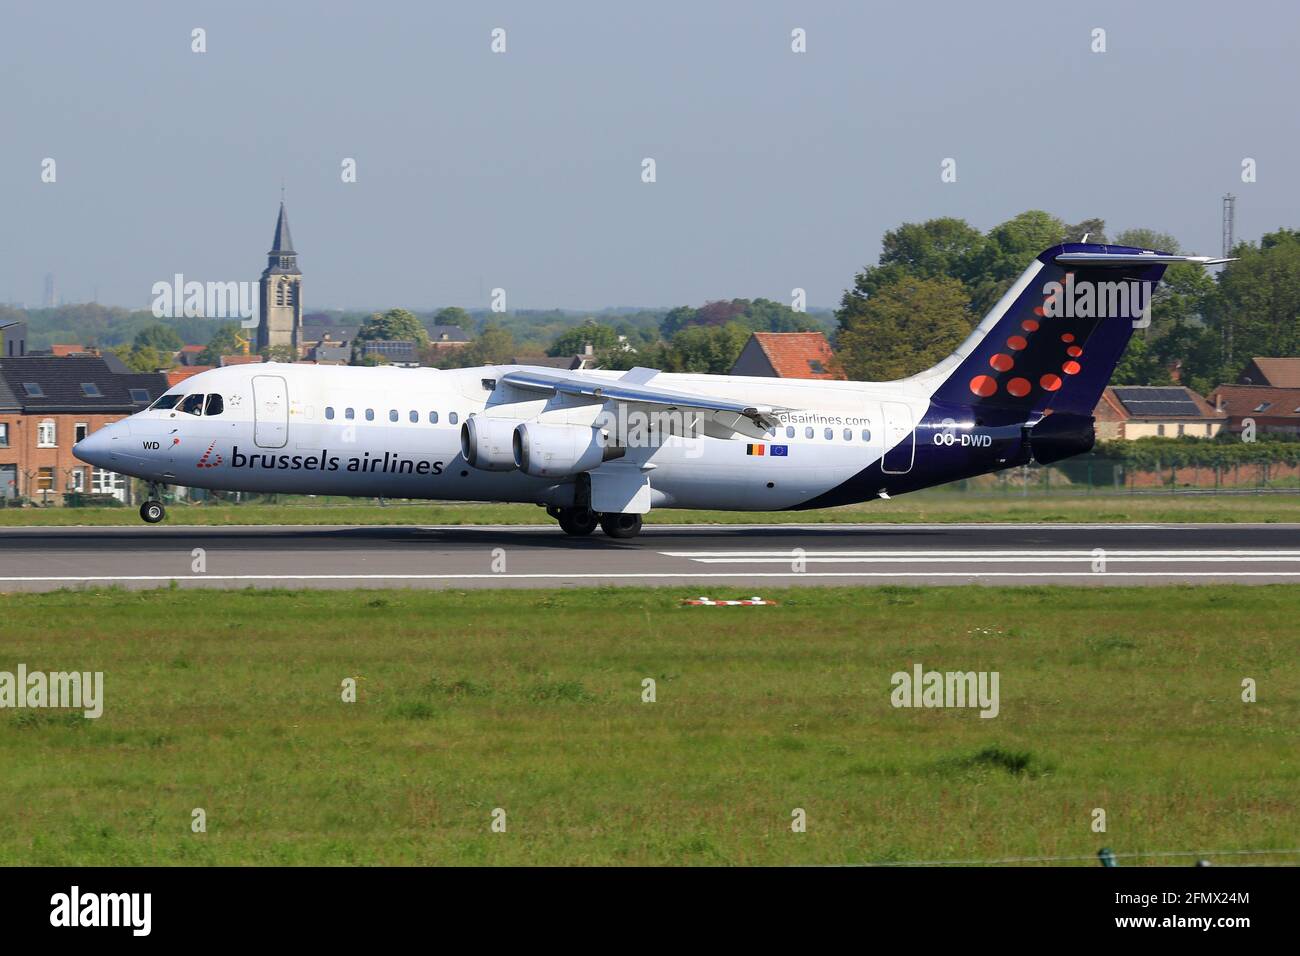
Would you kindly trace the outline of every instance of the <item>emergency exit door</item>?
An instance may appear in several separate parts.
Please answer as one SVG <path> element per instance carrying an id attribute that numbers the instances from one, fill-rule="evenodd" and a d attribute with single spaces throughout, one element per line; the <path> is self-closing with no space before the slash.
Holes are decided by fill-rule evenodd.
<path id="1" fill-rule="evenodd" d="M 284 377 L 271 375 L 258 375 L 253 377 L 254 409 L 255 423 L 254 440 L 256 445 L 263 448 L 281 448 L 286 445 L 289 408 L 286 383 Z"/>

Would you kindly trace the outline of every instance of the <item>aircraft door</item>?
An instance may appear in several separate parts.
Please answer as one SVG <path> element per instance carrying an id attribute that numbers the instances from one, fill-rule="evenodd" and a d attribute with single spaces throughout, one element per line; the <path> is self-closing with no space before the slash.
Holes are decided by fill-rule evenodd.
<path id="1" fill-rule="evenodd" d="M 884 433 L 883 437 L 885 449 L 881 465 L 882 472 L 890 474 L 906 474 L 912 470 L 915 450 L 915 432 L 911 412 L 907 405 L 896 402 L 883 402 Z"/>
<path id="2" fill-rule="evenodd" d="M 287 431 L 289 412 L 286 381 L 283 377 L 274 375 L 255 375 L 252 380 L 253 387 L 255 424 L 254 439 L 256 445 L 263 448 L 283 448 L 287 443 Z"/>

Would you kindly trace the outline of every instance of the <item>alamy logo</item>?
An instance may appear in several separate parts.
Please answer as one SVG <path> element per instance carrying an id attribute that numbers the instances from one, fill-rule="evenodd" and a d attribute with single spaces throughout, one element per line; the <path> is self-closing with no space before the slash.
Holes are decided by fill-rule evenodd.
<path id="1" fill-rule="evenodd" d="M 103 672 L 28 672 L 26 664 L 19 664 L 16 673 L 0 670 L 0 709 L 9 708 L 59 708 L 82 709 L 86 719 L 97 719 L 103 714 Z"/>
<path id="2" fill-rule="evenodd" d="M 151 893 L 82 893 L 77 885 L 73 885 L 69 893 L 56 893 L 51 898 L 50 925 L 56 927 L 131 927 L 134 937 L 148 936 L 151 931 Z"/>
<path id="3" fill-rule="evenodd" d="M 1144 320 L 1144 324 L 1149 324 L 1149 312 L 1151 301 L 1151 283 L 1138 280 L 1127 280 L 1106 282 L 1076 281 L 1073 273 L 1065 273 L 1064 282 L 1050 281 L 1043 286 L 1045 301 L 1042 308 L 1045 318 L 1127 318 Z"/>
<path id="4" fill-rule="evenodd" d="M 161 281 L 154 283 L 150 291 L 153 296 L 152 315 L 157 318 L 199 317 L 217 319 L 242 319 L 242 327 L 256 327 L 257 284 L 247 281 L 213 282 L 187 281 L 182 273 L 176 273 L 171 282 Z"/>
<path id="5" fill-rule="evenodd" d="M 924 671 L 921 663 L 915 663 L 912 672 L 900 671 L 891 676 L 891 705 L 896 708 L 980 708 L 980 718 L 995 718 L 999 712 L 999 672 L 952 672 Z"/>

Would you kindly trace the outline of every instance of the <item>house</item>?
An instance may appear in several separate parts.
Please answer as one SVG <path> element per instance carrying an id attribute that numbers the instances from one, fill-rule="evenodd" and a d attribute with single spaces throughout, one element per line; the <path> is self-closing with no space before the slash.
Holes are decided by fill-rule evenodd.
<path id="1" fill-rule="evenodd" d="M 1133 440 L 1145 437 L 1214 437 L 1225 425 L 1228 417 L 1187 386 L 1107 386 L 1094 410 L 1097 438 L 1103 440 Z"/>
<path id="2" fill-rule="evenodd" d="M 206 345 L 188 344 L 182 347 L 176 354 L 176 359 L 179 364 L 183 366 L 193 366 L 199 364 L 198 360 L 200 355 L 206 350 Z"/>
<path id="3" fill-rule="evenodd" d="M 27 323 L 23 320 L 13 320 L 11 321 L 0 321 L 0 357 L 21 357 L 26 355 Z"/>
<path id="4" fill-rule="evenodd" d="M 584 354 L 553 356 L 542 354 L 528 354 L 518 355 L 510 359 L 510 364 L 533 366 L 572 371 L 582 371 L 596 367 L 596 360 L 593 352 L 589 351 Z"/>
<path id="5" fill-rule="evenodd" d="M 346 345 L 334 345 L 323 343 L 310 347 L 306 355 L 309 359 L 319 365 L 348 365 L 351 357 L 351 349 Z"/>
<path id="6" fill-rule="evenodd" d="M 89 466 L 72 456 L 72 446 L 92 431 L 144 409 L 169 387 L 165 376 L 154 373 L 119 374 L 100 357 L 30 356 L 0 359 L 0 498 L 21 497 L 48 504 L 62 504 L 65 494 L 86 492 L 111 495 L 125 502 L 129 496 L 128 483 L 122 475 Z"/>
<path id="7" fill-rule="evenodd" d="M 436 349 L 452 349 L 463 348 L 469 345 L 471 341 L 470 335 L 464 330 L 457 326 L 441 325 L 435 325 L 429 328 L 429 346 Z"/>
<path id="8" fill-rule="evenodd" d="M 1300 436 L 1300 387 L 1271 387 L 1259 385 L 1225 385 L 1218 386 L 1209 398 L 1227 417 L 1226 428 L 1235 433 L 1241 433 L 1247 420 L 1253 421 L 1256 432 Z"/>
<path id="9" fill-rule="evenodd" d="M 401 367 L 419 367 L 420 361 L 417 343 L 413 341 L 401 340 L 369 340 L 361 343 L 362 348 L 361 355 L 362 359 L 373 356 L 380 357 L 387 360 L 389 364 Z"/>
<path id="10" fill-rule="evenodd" d="M 259 354 L 252 354 L 248 355 L 240 354 L 232 354 L 230 355 L 222 355 L 219 360 L 220 367 L 224 367 L 251 364 L 257 364 L 265 362 L 265 358 Z"/>
<path id="11" fill-rule="evenodd" d="M 1254 357 L 1238 377 L 1238 384 L 1282 388 L 1300 388 L 1300 357 Z"/>
<path id="12" fill-rule="evenodd" d="M 785 333 L 755 332 L 751 336 L 730 371 L 731 375 L 828 380 L 844 380 L 848 378 L 822 332 L 805 332 Z"/>
<path id="13" fill-rule="evenodd" d="M 167 370 L 164 374 L 168 388 L 173 387 L 188 378 L 214 368 L 214 366 L 187 366 L 185 367 L 179 367 Z"/>

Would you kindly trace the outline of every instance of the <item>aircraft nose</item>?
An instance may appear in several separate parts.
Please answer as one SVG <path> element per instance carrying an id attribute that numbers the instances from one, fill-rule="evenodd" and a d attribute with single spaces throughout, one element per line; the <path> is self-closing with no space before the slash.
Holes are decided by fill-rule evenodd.
<path id="1" fill-rule="evenodd" d="M 75 457 L 95 467 L 109 468 L 113 450 L 118 438 L 123 437 L 126 430 L 120 423 L 115 423 L 103 427 L 89 434 L 73 446 L 72 450 Z"/>

